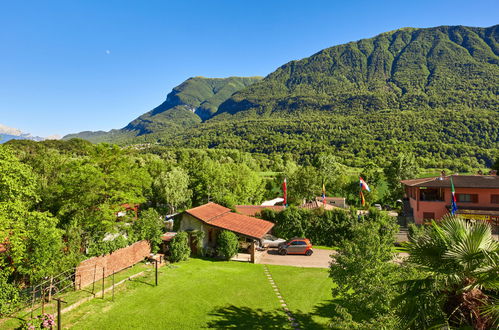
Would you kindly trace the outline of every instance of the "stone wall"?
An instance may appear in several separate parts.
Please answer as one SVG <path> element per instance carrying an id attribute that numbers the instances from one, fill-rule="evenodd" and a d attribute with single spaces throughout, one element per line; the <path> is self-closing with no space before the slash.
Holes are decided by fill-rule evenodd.
<path id="1" fill-rule="evenodd" d="M 127 247 L 114 251 L 113 253 L 88 259 L 82 262 L 77 266 L 75 275 L 76 287 L 80 289 L 96 281 L 113 274 L 113 272 L 117 272 L 133 265 L 141 261 L 146 257 L 150 255 L 151 251 L 150 245 L 148 241 L 144 240 L 135 243 Z"/>

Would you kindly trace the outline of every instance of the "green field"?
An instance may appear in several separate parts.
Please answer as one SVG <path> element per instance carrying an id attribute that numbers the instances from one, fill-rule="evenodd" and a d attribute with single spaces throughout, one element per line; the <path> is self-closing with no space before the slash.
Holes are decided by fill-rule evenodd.
<path id="1" fill-rule="evenodd" d="M 179 329 L 218 328 L 234 327 L 258 329 L 279 328 L 291 328 L 291 325 L 268 281 L 264 274 L 264 266 L 245 263 L 190 259 L 189 261 L 180 263 L 173 266 L 160 268 L 158 288 L 154 286 L 154 273 L 150 272 L 145 276 L 131 280 L 117 289 L 114 303 L 109 294 L 103 299 L 97 298 L 64 315 L 62 319 L 64 328 L 85 329 L 151 329 L 160 328 Z M 327 323 L 327 319 L 324 315 L 325 307 L 330 303 L 332 282 L 328 277 L 328 269 L 317 269 L 280 266 L 269 266 L 270 271 L 286 302 L 300 324 L 304 328 L 323 328 Z"/>

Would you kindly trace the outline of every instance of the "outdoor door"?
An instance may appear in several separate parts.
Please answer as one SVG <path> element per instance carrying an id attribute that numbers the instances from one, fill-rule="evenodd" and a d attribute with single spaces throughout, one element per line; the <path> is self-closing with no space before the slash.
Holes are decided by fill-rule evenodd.
<path id="1" fill-rule="evenodd" d="M 196 239 L 193 234 L 189 234 L 189 243 L 191 251 L 191 255 L 197 255 L 198 253 L 197 248 L 197 244 Z"/>

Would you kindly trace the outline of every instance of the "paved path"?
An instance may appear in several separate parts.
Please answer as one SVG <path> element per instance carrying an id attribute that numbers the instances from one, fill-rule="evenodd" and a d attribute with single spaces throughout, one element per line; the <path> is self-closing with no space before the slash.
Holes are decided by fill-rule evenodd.
<path id="1" fill-rule="evenodd" d="M 301 267 L 324 268 L 329 268 L 329 264 L 331 260 L 330 255 L 336 253 L 334 250 L 313 249 L 314 253 L 310 256 L 300 255 L 287 255 L 283 256 L 278 254 L 277 249 L 268 249 L 262 253 L 259 263 L 264 264 L 280 265 Z"/>
<path id="2" fill-rule="evenodd" d="M 288 307 L 277 286 L 274 281 L 270 272 L 267 266 L 265 264 L 264 268 L 264 272 L 268 280 L 271 285 L 273 290 L 277 297 L 279 301 L 281 306 L 284 310 L 287 315 L 289 321 L 290 321 L 292 328 L 296 330 L 300 329 L 299 325 L 296 321 Z"/>

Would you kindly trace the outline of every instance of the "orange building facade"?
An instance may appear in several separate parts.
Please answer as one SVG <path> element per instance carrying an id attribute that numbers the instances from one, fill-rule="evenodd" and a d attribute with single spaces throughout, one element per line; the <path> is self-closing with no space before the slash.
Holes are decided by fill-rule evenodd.
<path id="1" fill-rule="evenodd" d="M 405 187 L 405 201 L 408 211 L 406 215 L 413 217 L 416 224 L 422 224 L 433 219 L 437 220 L 450 213 L 451 205 L 451 177 L 454 184 L 457 203 L 457 210 L 456 214 L 465 219 L 486 221 L 495 227 L 493 231 L 497 231 L 497 227 L 499 223 L 499 176 L 495 175 L 453 175 L 449 176 L 444 176 L 400 181 Z"/>

